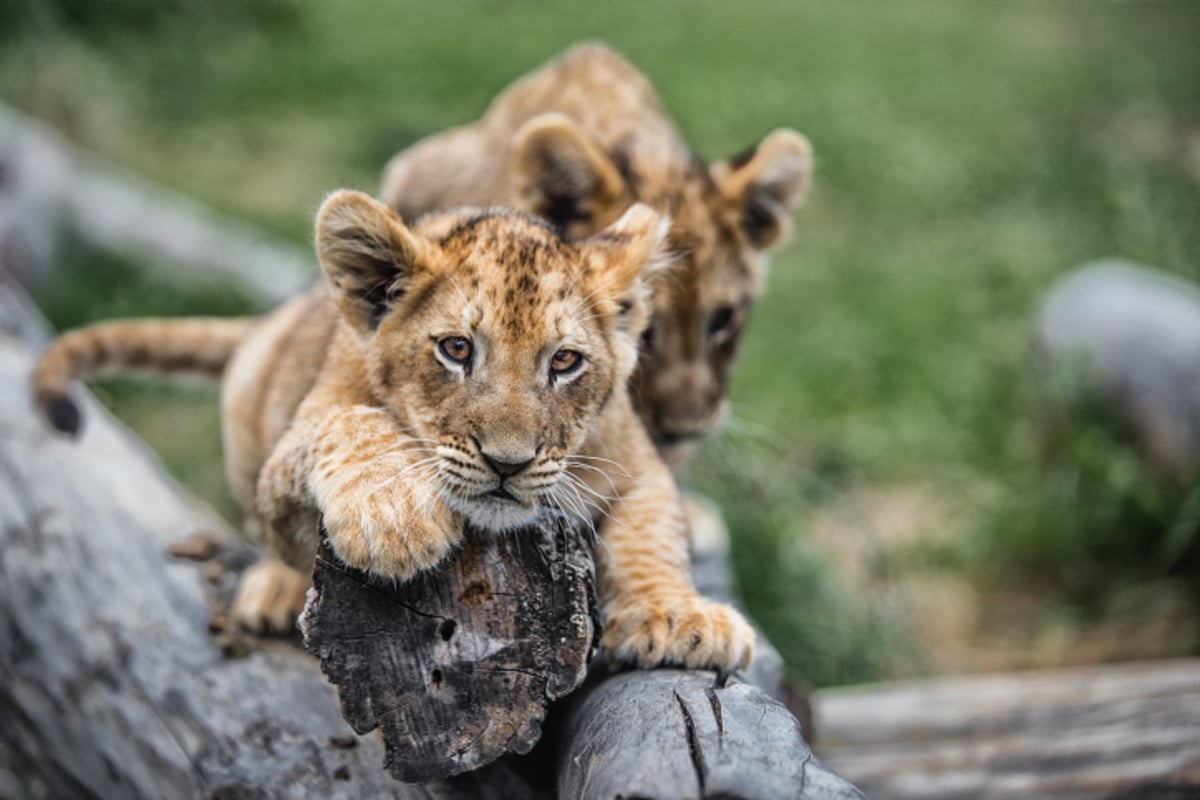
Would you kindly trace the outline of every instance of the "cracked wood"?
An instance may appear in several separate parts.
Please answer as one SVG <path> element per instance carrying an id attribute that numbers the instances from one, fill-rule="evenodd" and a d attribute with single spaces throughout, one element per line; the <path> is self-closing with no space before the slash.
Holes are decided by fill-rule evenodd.
<path id="1" fill-rule="evenodd" d="M 503 536 L 485 536 L 469 530 L 465 544 L 442 565 L 401 584 L 375 578 L 343 565 L 324 542 L 314 569 L 314 585 L 302 623 L 307 648 L 320 658 L 323 672 L 337 686 L 344 717 L 361 734 L 380 727 L 387 747 L 386 766 L 398 780 L 423 783 L 476 769 L 508 753 L 527 754 L 540 738 L 548 705 L 582 684 L 596 639 L 591 549 L 565 521 L 549 520 L 541 526 Z"/>

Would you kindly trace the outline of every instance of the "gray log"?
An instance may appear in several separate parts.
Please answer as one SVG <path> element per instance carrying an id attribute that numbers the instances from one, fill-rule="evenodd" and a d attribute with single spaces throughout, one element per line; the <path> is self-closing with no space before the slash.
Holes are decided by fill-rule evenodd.
<path id="1" fill-rule="evenodd" d="M 817 692 L 815 703 L 822 730 L 821 750 L 828 762 L 878 800 L 993 800 L 1123 798 L 1146 800 L 1200 797 L 1200 659 L 985 676 L 943 678 Z"/>
<path id="2" fill-rule="evenodd" d="M 0 264 L 28 286 L 36 282 L 51 265 L 56 237 L 65 228 L 98 249 L 130 255 L 151 266 L 232 281 L 268 308 L 306 288 L 316 272 L 315 261 L 308 250 L 285 243 L 243 224 L 223 218 L 190 199 L 81 152 L 45 124 L 0 105 Z"/>
<path id="3" fill-rule="evenodd" d="M 714 673 L 661 670 L 619 673 L 572 696 L 566 716 L 558 760 L 558 797 L 615 800 L 622 798 L 743 798 L 747 800 L 801 799 L 806 800 L 854 800 L 864 795 L 817 760 L 806 744 L 799 722 L 785 707 L 754 686 L 735 682 L 718 689 Z"/>

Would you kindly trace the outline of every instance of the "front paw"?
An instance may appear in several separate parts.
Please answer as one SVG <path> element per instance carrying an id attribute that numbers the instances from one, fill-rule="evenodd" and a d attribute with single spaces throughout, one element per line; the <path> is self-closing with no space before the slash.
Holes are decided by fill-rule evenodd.
<path id="1" fill-rule="evenodd" d="M 644 669 L 663 665 L 677 665 L 692 669 L 713 669 L 727 672 L 747 667 L 753 658 L 755 633 L 740 613 L 728 605 L 707 600 L 695 594 L 638 597 L 617 604 L 609 612 L 601 645 L 610 662 L 631 663 Z"/>
<path id="2" fill-rule="evenodd" d="M 265 558 L 248 568 L 241 577 L 231 615 L 238 627 L 260 635 L 292 633 L 296 627 L 296 621 L 305 604 L 307 590 L 310 584 L 309 577 L 288 566 L 276 558 Z"/>
<path id="3" fill-rule="evenodd" d="M 359 486 L 357 491 L 345 490 L 317 499 L 331 547 L 340 559 L 349 566 L 380 576 L 405 580 L 420 571 L 436 566 L 449 554 L 462 538 L 462 523 L 439 498 L 427 496 L 419 501 L 414 498 L 414 487 L 397 487 L 393 484 L 372 490 Z"/>

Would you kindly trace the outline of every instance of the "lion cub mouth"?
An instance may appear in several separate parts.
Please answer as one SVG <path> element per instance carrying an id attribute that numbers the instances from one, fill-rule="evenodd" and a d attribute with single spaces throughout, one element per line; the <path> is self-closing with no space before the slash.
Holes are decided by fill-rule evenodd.
<path id="1" fill-rule="evenodd" d="M 501 485 L 486 493 L 486 496 L 502 500 L 516 503 L 520 502 L 517 497 L 510 493 L 507 488 Z"/>

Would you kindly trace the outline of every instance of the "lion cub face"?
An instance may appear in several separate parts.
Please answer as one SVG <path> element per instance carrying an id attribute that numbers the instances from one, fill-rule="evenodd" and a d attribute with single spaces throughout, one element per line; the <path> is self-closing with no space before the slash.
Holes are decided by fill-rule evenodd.
<path id="1" fill-rule="evenodd" d="M 568 471 L 614 391 L 622 391 L 637 361 L 637 341 L 650 311 L 646 279 L 659 262 L 655 257 L 666 235 L 666 222 L 645 206 L 637 205 L 597 236 L 567 244 L 552 227 L 530 218 L 506 211 L 460 212 L 432 217 L 410 230 L 386 207 L 359 193 L 341 192 L 327 200 L 317 219 L 317 247 L 340 314 L 355 332 L 367 367 L 364 378 L 380 404 L 389 407 L 426 455 L 418 468 L 433 481 L 446 504 L 477 526 L 498 531 L 528 525 L 548 506 L 584 513 L 583 495 Z"/>

